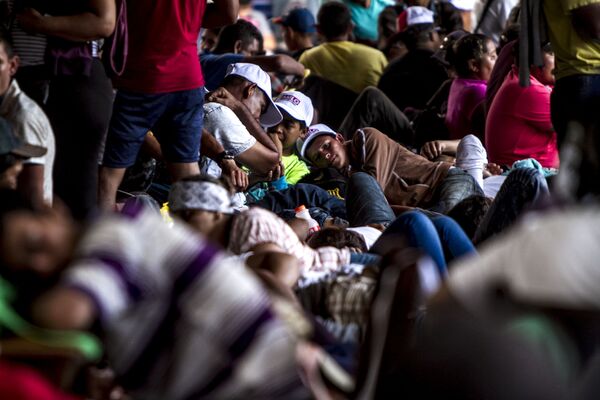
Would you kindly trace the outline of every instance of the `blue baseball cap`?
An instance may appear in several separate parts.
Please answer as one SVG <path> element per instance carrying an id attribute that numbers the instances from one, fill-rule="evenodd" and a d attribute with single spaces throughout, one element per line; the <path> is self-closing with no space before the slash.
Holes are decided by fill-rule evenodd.
<path id="1" fill-rule="evenodd" d="M 316 32 L 316 22 L 314 17 L 312 13 L 306 8 L 297 8 L 290 11 L 287 15 L 279 17 L 274 18 L 272 22 L 288 27 L 292 28 L 292 30 L 303 33 L 312 33 Z"/>

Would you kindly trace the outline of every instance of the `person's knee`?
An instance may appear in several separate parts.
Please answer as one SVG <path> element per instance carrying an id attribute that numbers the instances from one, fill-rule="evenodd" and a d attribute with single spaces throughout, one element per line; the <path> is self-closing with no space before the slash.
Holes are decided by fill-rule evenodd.
<path id="1" fill-rule="evenodd" d="M 353 173 L 349 180 L 349 187 L 355 188 L 359 188 L 364 187 L 365 184 L 370 184 L 374 182 L 376 183 L 375 179 L 370 175 L 368 173 L 362 172 Z"/>
<path id="2" fill-rule="evenodd" d="M 389 227 L 402 228 L 407 229 L 405 228 L 417 229 L 432 225 L 431 220 L 427 216 L 421 212 L 417 211 L 408 211 L 400 215 Z"/>

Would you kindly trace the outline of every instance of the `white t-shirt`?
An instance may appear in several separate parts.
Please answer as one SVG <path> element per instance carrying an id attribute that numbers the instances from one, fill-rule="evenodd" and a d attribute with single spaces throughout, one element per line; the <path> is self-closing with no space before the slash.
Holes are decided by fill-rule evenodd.
<path id="1" fill-rule="evenodd" d="M 48 204 L 52 204 L 53 190 L 53 181 L 52 174 L 55 155 L 55 138 L 49 120 L 38 104 L 21 91 L 16 81 L 14 78 L 0 105 L 0 116 L 6 119 L 11 125 L 16 135 L 27 144 L 41 146 L 47 148 L 47 153 L 42 157 L 26 159 L 26 164 L 38 164 L 44 166 L 44 180 L 43 184 L 44 194 L 44 199 Z"/>
<path id="2" fill-rule="evenodd" d="M 257 141 L 250 133 L 245 126 L 230 108 L 214 102 L 204 104 L 204 128 L 212 134 L 223 147 L 227 151 L 235 157 L 250 149 Z M 223 172 L 216 162 L 209 158 L 203 156 L 201 160 L 201 173 L 218 178 Z M 234 204 L 236 208 L 241 208 L 245 202 L 245 196 L 241 193 L 234 195 Z"/>

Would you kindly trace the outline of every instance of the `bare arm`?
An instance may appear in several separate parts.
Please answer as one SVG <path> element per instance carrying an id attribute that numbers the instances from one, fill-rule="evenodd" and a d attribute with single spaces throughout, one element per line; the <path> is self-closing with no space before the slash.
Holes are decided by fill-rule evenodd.
<path id="1" fill-rule="evenodd" d="M 304 77 L 305 69 L 303 65 L 288 55 L 278 54 L 280 55 L 264 56 L 256 56 L 244 57 L 243 62 L 252 63 L 257 65 L 267 72 L 274 72 L 289 75 L 293 75 L 300 78 Z"/>
<path id="2" fill-rule="evenodd" d="M 142 146 L 142 150 L 144 153 L 157 160 L 163 160 L 162 150 L 160 144 L 152 132 L 148 132 L 145 137 Z"/>
<path id="3" fill-rule="evenodd" d="M 109 36 L 115 30 L 116 14 L 116 6 L 114 0 L 89 0 L 89 4 L 88 11 L 80 14 L 69 16 L 44 16 L 34 9 L 28 8 L 17 16 L 20 24 L 26 31 L 59 37 L 67 40 L 76 41 L 84 41 L 93 40 Z"/>
<path id="4" fill-rule="evenodd" d="M 216 28 L 227 25 L 233 24 L 237 19 L 239 8 L 239 0 L 216 0 L 212 3 L 207 5 L 204 15 L 202 24 L 203 28 Z"/>
<path id="5" fill-rule="evenodd" d="M 266 147 L 259 142 L 257 142 L 250 148 L 237 156 L 236 160 L 249 168 L 252 172 L 266 176 L 279 166 L 280 159 L 277 153 Z M 271 179 L 268 177 L 264 179 Z"/>
<path id="6" fill-rule="evenodd" d="M 96 318 L 98 312 L 91 298 L 83 292 L 75 289 L 65 288 L 56 288 L 41 297 L 33 306 L 33 317 L 36 322 L 45 327 L 53 329 L 72 330 L 84 330 L 90 327 Z"/>
<path id="7" fill-rule="evenodd" d="M 572 20 L 572 24 L 575 30 L 582 38 L 595 41 L 600 41 L 600 3 L 594 3 L 596 4 L 591 4 L 575 9 L 571 11 Z"/>
<path id="8" fill-rule="evenodd" d="M 457 148 L 460 140 L 438 140 L 425 143 L 421 149 L 420 154 L 428 159 L 432 160 L 443 154 L 454 156 L 456 155 Z"/>
<path id="9" fill-rule="evenodd" d="M 212 102 L 216 102 L 230 108 L 240 120 L 250 134 L 256 138 L 256 140 L 266 148 L 277 154 L 278 159 L 279 155 L 277 147 L 273 141 L 264 130 L 245 105 L 234 97 L 228 90 L 222 87 L 220 87 L 207 95 L 207 101 Z"/>
<path id="10" fill-rule="evenodd" d="M 211 133 L 204 129 L 202 130 L 201 145 L 201 155 L 208 157 L 217 162 L 222 170 L 224 176 L 226 176 L 237 191 L 244 191 L 248 186 L 248 175 L 238 167 L 234 160 L 218 160 L 219 155 L 224 152 L 224 148 Z"/>
<path id="11" fill-rule="evenodd" d="M 201 139 L 201 146 L 200 153 L 201 155 L 212 159 L 212 160 L 216 160 L 218 155 L 224 151 L 223 147 L 211 133 L 204 129 L 203 128 Z"/>
<path id="12" fill-rule="evenodd" d="M 18 191 L 32 200 L 33 204 L 41 207 L 44 203 L 44 192 L 43 188 L 44 178 L 44 165 L 38 164 L 24 164 L 22 172 L 19 174 L 18 183 Z"/>

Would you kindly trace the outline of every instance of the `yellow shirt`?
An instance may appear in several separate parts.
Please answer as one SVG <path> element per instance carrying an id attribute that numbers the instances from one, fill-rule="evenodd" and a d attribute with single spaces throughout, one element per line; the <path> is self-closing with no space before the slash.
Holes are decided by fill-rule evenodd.
<path id="1" fill-rule="evenodd" d="M 575 31 L 572 26 L 570 12 L 575 9 L 591 4 L 600 3 L 600 0 L 544 0 L 544 11 L 548 24 L 548 30 L 553 49 L 556 59 L 556 69 L 555 74 L 557 79 L 572 75 L 581 74 L 600 74 L 600 42 L 584 41 Z"/>
<path id="2" fill-rule="evenodd" d="M 377 86 L 380 77 L 387 64 L 387 60 L 383 53 L 376 49 L 349 41 L 334 42 L 324 43 L 304 52 L 298 61 L 316 75 L 329 80 L 359 94 L 368 85 Z"/>

